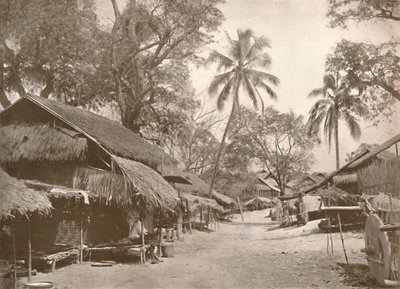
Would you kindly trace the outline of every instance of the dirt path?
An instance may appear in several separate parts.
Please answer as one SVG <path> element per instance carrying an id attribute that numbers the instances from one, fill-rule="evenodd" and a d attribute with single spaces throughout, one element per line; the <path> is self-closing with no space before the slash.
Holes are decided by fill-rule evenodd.
<path id="1" fill-rule="evenodd" d="M 222 224 L 218 231 L 210 233 L 195 231 L 194 235 L 184 235 L 184 241 L 175 241 L 175 258 L 167 258 L 160 264 L 135 265 L 129 264 L 119 264 L 106 268 L 94 268 L 89 264 L 69 266 L 48 274 L 39 274 L 34 280 L 52 280 L 58 289 L 69 288 L 305 288 L 314 287 L 343 288 L 349 285 L 362 285 L 362 281 L 351 284 L 343 276 L 344 268 L 337 263 L 345 263 L 338 233 L 334 235 L 334 256 L 326 254 L 326 235 L 311 233 L 315 231 L 316 221 L 302 227 L 296 227 L 267 231 L 275 224 L 263 225 Z M 365 271 L 365 261 L 360 251 L 363 246 L 363 241 L 361 233 L 345 233 L 346 244 L 350 262 L 359 266 Z M 365 272 L 357 272 L 366 279 Z"/>

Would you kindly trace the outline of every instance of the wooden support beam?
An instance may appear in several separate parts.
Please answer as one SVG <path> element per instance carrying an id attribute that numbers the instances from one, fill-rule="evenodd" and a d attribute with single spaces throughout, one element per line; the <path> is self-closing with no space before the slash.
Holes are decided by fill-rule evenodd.
<path id="1" fill-rule="evenodd" d="M 13 233 L 12 239 L 13 253 L 13 265 L 14 269 L 13 273 L 14 289 L 17 289 L 17 269 L 16 252 L 16 228 L 15 221 L 14 219 L 12 231 Z"/>
<path id="2" fill-rule="evenodd" d="M 330 207 L 321 206 L 320 210 L 323 211 L 362 211 L 362 208 L 358 206 L 328 206 Z"/>
<path id="3" fill-rule="evenodd" d="M 31 279 L 32 275 L 32 256 L 31 239 L 31 228 L 30 221 L 28 218 L 28 283 Z"/>

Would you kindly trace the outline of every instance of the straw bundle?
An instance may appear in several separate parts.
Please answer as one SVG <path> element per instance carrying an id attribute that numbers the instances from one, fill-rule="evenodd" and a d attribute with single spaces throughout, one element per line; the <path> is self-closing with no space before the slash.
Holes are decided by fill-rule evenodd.
<path id="1" fill-rule="evenodd" d="M 10 124 L 0 127 L 0 162 L 18 162 L 22 160 L 31 161 L 67 161 L 82 160 L 86 157 L 87 145 L 87 140 L 75 132 L 62 128 L 54 128 L 47 124 L 43 124 L 29 125 L 22 122 L 17 124 Z"/>
<path id="2" fill-rule="evenodd" d="M 395 159 L 393 160 L 375 161 L 370 165 L 357 171 L 358 173 L 359 184 L 362 192 L 369 195 L 374 195 L 378 193 L 378 192 L 389 193 L 395 196 L 400 196 L 400 159 Z"/>
<path id="3" fill-rule="evenodd" d="M 41 191 L 35 191 L 26 187 L 22 182 L 10 176 L 0 168 L 0 219 L 4 218 L 13 217 L 20 215 L 26 215 L 30 213 L 35 212 L 42 214 L 48 214 L 52 208 L 51 204 L 45 193 Z"/>

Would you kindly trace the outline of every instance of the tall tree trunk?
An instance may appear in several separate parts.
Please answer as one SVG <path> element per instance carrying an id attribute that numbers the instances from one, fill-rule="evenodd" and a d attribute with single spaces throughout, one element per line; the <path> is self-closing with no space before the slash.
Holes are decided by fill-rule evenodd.
<path id="1" fill-rule="evenodd" d="M 336 160 L 336 169 L 339 169 L 340 167 L 340 163 L 339 146 L 339 119 L 337 113 L 335 113 L 335 142 Z"/>
<path id="2" fill-rule="evenodd" d="M 229 128 L 234 116 L 237 103 L 237 101 L 235 98 L 233 101 L 231 112 L 225 129 L 221 142 L 218 152 L 217 157 L 215 164 L 212 178 L 209 190 L 209 198 L 212 198 L 213 187 L 214 187 L 216 177 L 218 170 L 220 159 L 224 146 L 224 144 Z"/>

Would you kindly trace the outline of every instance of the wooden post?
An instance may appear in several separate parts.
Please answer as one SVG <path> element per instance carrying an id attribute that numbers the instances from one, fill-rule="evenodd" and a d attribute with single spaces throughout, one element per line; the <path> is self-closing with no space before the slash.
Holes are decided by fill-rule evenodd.
<path id="1" fill-rule="evenodd" d="M 202 229 L 203 225 L 203 209 L 201 205 L 200 206 L 200 229 Z"/>
<path id="2" fill-rule="evenodd" d="M 399 157 L 398 147 L 398 143 L 395 144 L 396 152 L 396 156 Z"/>
<path id="3" fill-rule="evenodd" d="M 241 216 L 242 222 L 244 222 L 244 219 L 241 205 L 239 197 L 237 195 L 237 199 L 240 212 Z"/>
<path id="4" fill-rule="evenodd" d="M 30 221 L 28 218 L 28 283 L 31 279 L 32 275 L 32 258 L 31 241 L 31 230 Z"/>
<path id="5" fill-rule="evenodd" d="M 81 207 L 80 222 L 80 251 L 79 249 L 80 253 L 79 260 L 81 265 L 83 262 L 83 214 L 82 209 Z"/>
<path id="6" fill-rule="evenodd" d="M 16 228 L 15 221 L 14 219 L 13 226 L 13 236 L 12 240 L 13 244 L 13 262 L 14 270 L 13 274 L 14 280 L 14 289 L 17 289 L 17 269 L 16 252 L 16 239 Z"/>
<path id="7" fill-rule="evenodd" d="M 145 250 L 145 243 L 144 228 L 143 215 L 140 219 L 141 225 L 141 231 L 142 247 L 141 254 L 142 256 L 141 261 L 142 259 L 142 263 L 143 265 L 146 261 Z"/>
<path id="8" fill-rule="evenodd" d="M 158 253 L 157 251 L 159 258 L 161 255 L 161 251 L 162 235 L 162 223 L 161 225 L 162 219 L 162 210 L 160 207 L 159 220 L 159 230 L 158 234 L 159 232 L 158 240 L 159 238 L 158 243 Z"/>
<path id="9" fill-rule="evenodd" d="M 346 251 L 343 237 L 342 233 L 342 229 L 340 216 L 339 211 L 337 214 L 339 225 L 341 240 L 344 253 L 347 265 L 349 265 L 349 263 Z"/>

